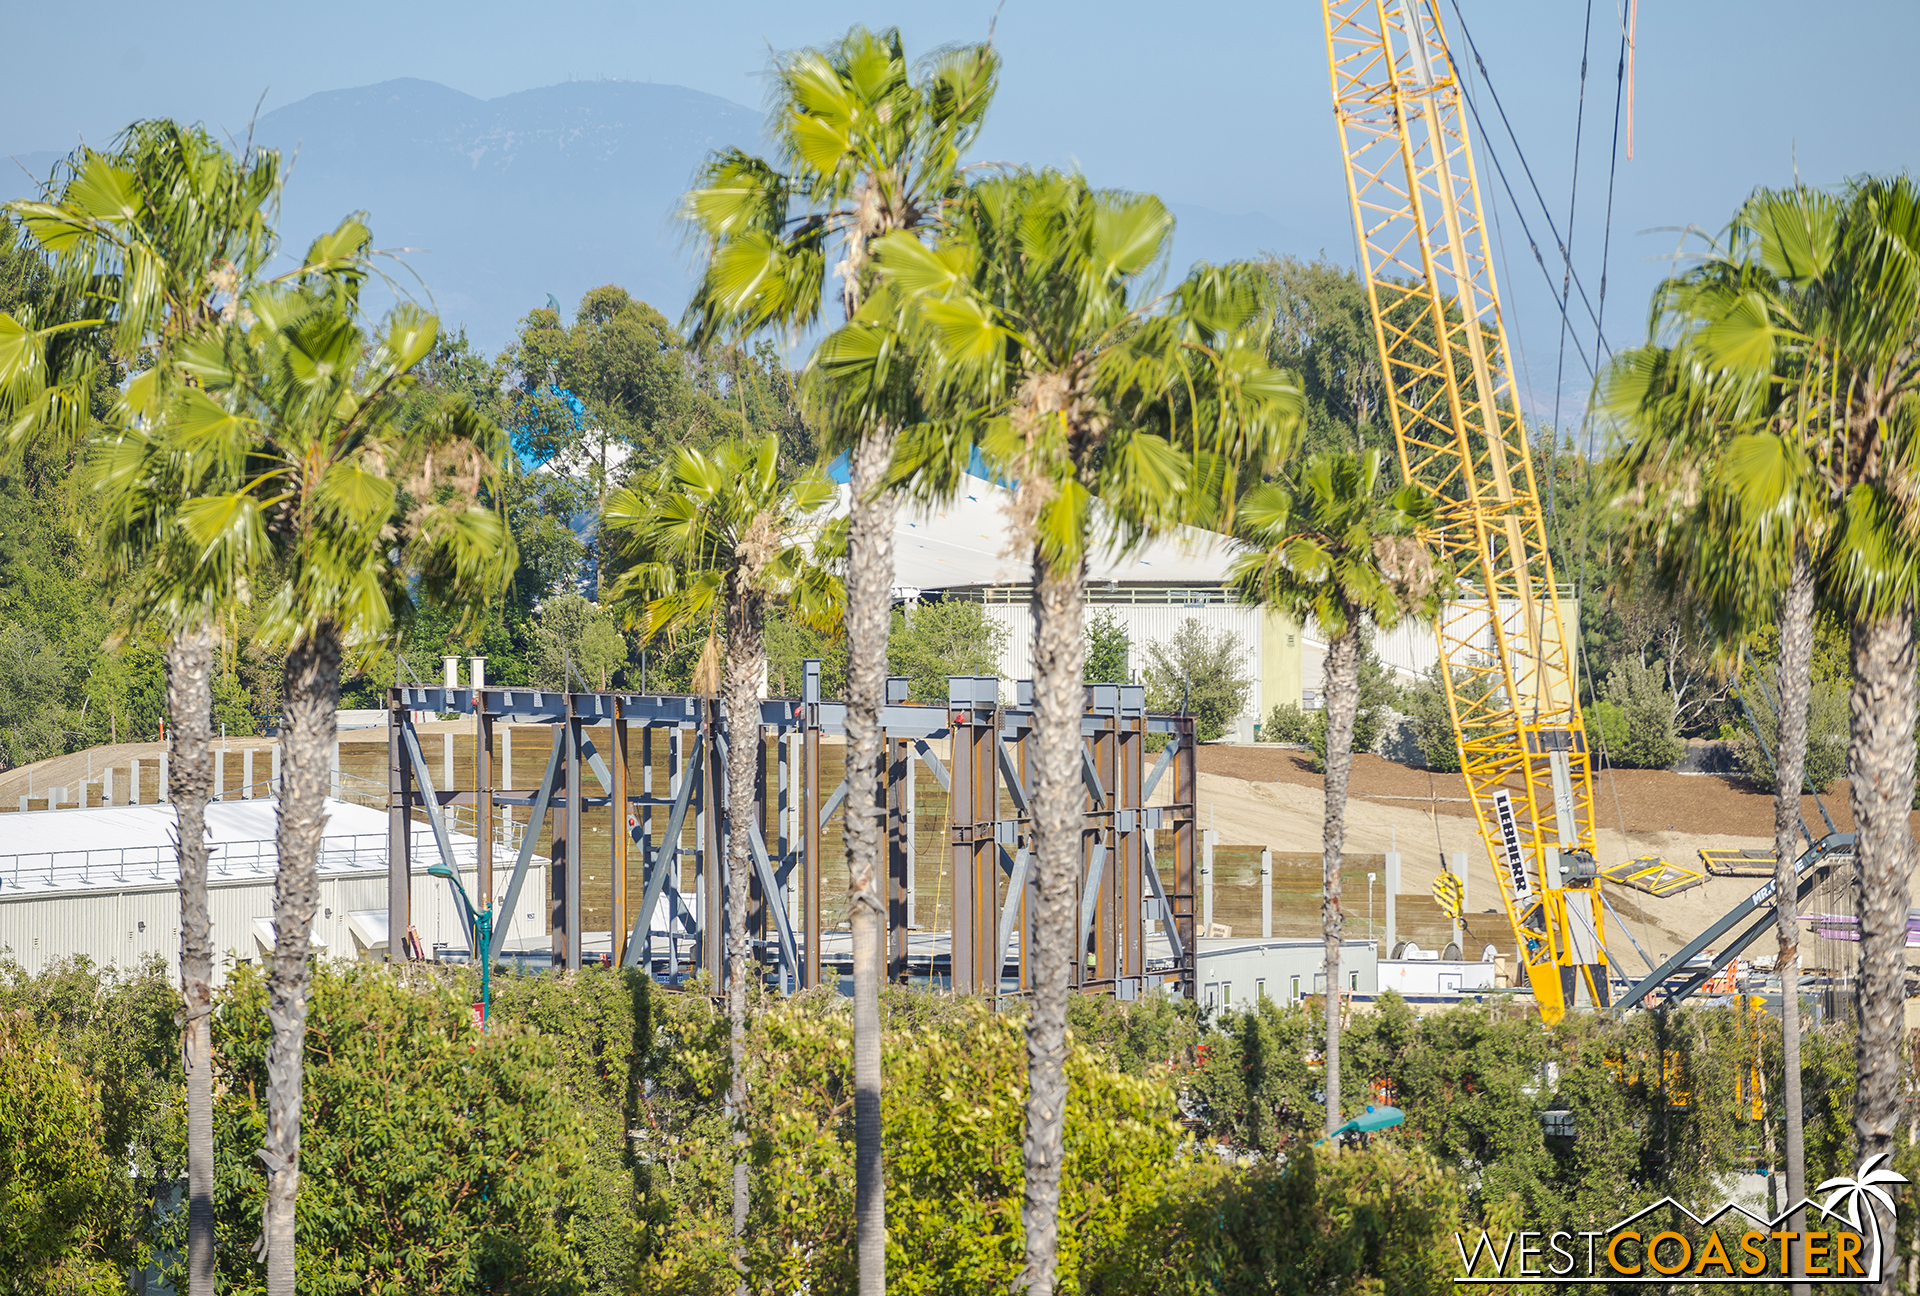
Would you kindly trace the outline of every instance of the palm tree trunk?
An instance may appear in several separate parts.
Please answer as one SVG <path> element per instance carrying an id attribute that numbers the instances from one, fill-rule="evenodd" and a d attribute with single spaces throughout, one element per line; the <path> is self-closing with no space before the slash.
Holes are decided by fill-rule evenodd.
<path id="1" fill-rule="evenodd" d="M 166 661 L 170 734 L 168 795 L 177 813 L 181 924 L 181 983 L 184 1002 L 182 1048 L 187 1090 L 188 1196 L 188 1267 L 190 1296 L 213 1296 L 215 1262 L 213 1197 L 215 1173 L 212 1109 L 211 1004 L 213 945 L 207 883 L 208 854 L 205 827 L 205 808 L 211 785 L 211 682 L 215 645 L 213 627 L 203 623 L 178 632 L 168 646 Z"/>
<path id="2" fill-rule="evenodd" d="M 733 1237 L 745 1238 L 749 1211 L 746 1100 L 746 1034 L 749 985 L 756 973 L 750 934 L 747 929 L 750 880 L 752 873 L 751 828 L 756 807 L 755 789 L 760 740 L 758 684 L 765 658 L 763 635 L 763 602 L 758 594 L 735 592 L 729 603 L 727 655 L 723 702 L 728 742 L 726 768 L 728 978 L 726 995 L 730 1030 L 730 1071 L 728 1106 L 732 1118 L 735 1159 L 733 1179 Z M 744 1258 L 736 1251 L 736 1264 Z"/>
<path id="3" fill-rule="evenodd" d="M 341 651 L 337 630 L 326 624 L 288 650 L 283 675 L 282 780 L 277 839 L 278 862 L 273 907 L 275 942 L 268 982 L 268 1015 L 274 1031 L 268 1058 L 269 1111 L 265 1147 L 259 1155 L 269 1168 L 265 1220 L 269 1296 L 295 1296 L 295 1204 L 298 1190 L 304 1042 L 310 974 L 309 937 L 318 901 L 317 859 L 324 827 L 332 745 L 335 739 Z"/>
<path id="4" fill-rule="evenodd" d="M 1036 552 L 1034 585 L 1033 854 L 1038 894 L 1034 923 L 1034 955 L 1029 961 L 1033 1000 L 1027 1026 L 1028 1081 L 1024 1143 L 1025 1189 L 1023 1211 L 1026 1255 L 1022 1283 L 1029 1296 L 1051 1296 L 1055 1285 L 1067 1082 L 1065 1077 L 1067 1004 L 1071 968 L 1080 956 L 1075 939 L 1074 899 L 1081 861 L 1083 814 L 1081 718 L 1084 712 L 1084 562 L 1078 561 L 1062 574 Z M 997 981 L 997 967 L 988 972 Z"/>
<path id="5" fill-rule="evenodd" d="M 1902 1031 L 1909 874 L 1913 863 L 1909 821 L 1914 790 L 1916 693 L 1913 607 L 1908 604 L 1887 615 L 1857 615 L 1851 627 L 1850 653 L 1852 669 L 1850 765 L 1859 885 L 1860 957 L 1858 974 L 1857 1087 L 1854 1116 L 1856 1155 L 1862 1160 L 1891 1151 L 1900 1114 L 1899 1047 Z M 1897 1269 L 1891 1265 L 1880 1290 L 1897 1292 Z M 1895 1238 L 1892 1218 L 1879 1220 L 1882 1238 Z"/>
<path id="6" fill-rule="evenodd" d="M 1324 785 L 1323 873 L 1324 895 L 1322 913 L 1327 989 L 1325 999 L 1325 1040 L 1326 1130 L 1330 1134 L 1342 1123 L 1339 1057 L 1341 956 L 1343 925 L 1341 901 L 1341 875 L 1344 838 L 1344 816 L 1352 758 L 1352 740 L 1357 704 L 1360 627 L 1357 619 L 1351 617 L 1345 630 L 1329 640 L 1324 667 L 1325 702 L 1327 718 L 1327 749 Z"/>
<path id="7" fill-rule="evenodd" d="M 1803 543 L 1797 550 L 1794 567 L 1781 612 L 1778 675 L 1779 703 L 1775 809 L 1777 966 L 1782 988 L 1784 1134 L 1788 1204 L 1798 1203 L 1805 1195 L 1804 1115 L 1801 1080 L 1797 940 L 1794 862 L 1799 852 L 1800 806 L 1807 748 L 1814 585 L 1808 553 Z M 1795 1211 L 1789 1229 L 1804 1232 L 1804 1211 Z M 1801 1258 L 1796 1254 L 1795 1273 L 1801 1272 Z M 1796 1285 L 1795 1296 L 1801 1296 L 1802 1285 Z"/>
<path id="8" fill-rule="evenodd" d="M 846 614 L 849 653 L 846 726 L 847 738 L 846 777 L 849 791 L 844 818 L 853 963 L 853 1002 L 856 1250 L 860 1296 L 884 1296 L 886 1250 L 881 1101 L 882 1084 L 879 992 L 884 955 L 886 913 L 878 879 L 885 810 L 885 757 L 881 717 L 884 701 L 894 570 L 892 552 L 895 501 L 891 492 L 881 489 L 892 458 L 893 434 L 882 424 L 861 435 L 850 453 L 849 475 L 851 492 Z"/>

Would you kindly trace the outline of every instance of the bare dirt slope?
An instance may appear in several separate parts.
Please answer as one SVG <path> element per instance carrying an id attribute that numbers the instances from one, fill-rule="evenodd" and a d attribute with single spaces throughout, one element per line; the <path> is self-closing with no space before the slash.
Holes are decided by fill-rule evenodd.
<path id="1" fill-rule="evenodd" d="M 1721 777 L 1652 771 L 1602 772 L 1594 792 L 1600 866 L 1651 854 L 1698 869 L 1700 848 L 1772 849 L 1772 799 Z M 1470 912 L 1483 912 L 1498 906 L 1496 883 L 1460 775 L 1434 775 L 1369 756 L 1356 757 L 1347 821 L 1347 849 L 1355 853 L 1401 852 L 1404 893 L 1426 895 L 1444 854 L 1467 853 Z M 1265 846 L 1281 851 L 1318 851 L 1322 841 L 1324 794 L 1322 778 L 1308 767 L 1309 753 L 1282 748 L 1209 746 L 1199 749 L 1198 811 L 1202 825 L 1218 828 L 1222 844 Z M 1606 892 L 1635 938 L 1656 958 L 1671 952 L 1759 886 L 1757 879 L 1709 877 L 1704 886 L 1661 900 L 1609 884 Z M 1825 801 L 1840 830 L 1850 830 L 1844 782 Z M 1804 808 L 1817 836 L 1825 828 L 1810 797 Z"/>

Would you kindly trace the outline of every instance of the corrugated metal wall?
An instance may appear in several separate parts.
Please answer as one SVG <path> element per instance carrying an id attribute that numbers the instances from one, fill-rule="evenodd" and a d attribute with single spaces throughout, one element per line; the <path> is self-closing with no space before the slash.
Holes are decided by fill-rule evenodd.
<path id="1" fill-rule="evenodd" d="M 6 951 L 31 975 L 61 959 L 81 954 L 101 965 L 130 968 L 151 954 L 165 958 L 171 979 L 178 979 L 179 905 L 177 886 L 95 891 L 0 900 L 0 951 Z M 265 956 L 254 922 L 272 918 L 272 874 L 209 886 L 218 979 L 235 958 L 257 960 Z M 329 957 L 359 958 L 364 951 L 348 925 L 350 913 L 386 910 L 387 886 L 383 872 L 321 876 L 320 907 L 313 930 Z M 420 872 L 413 875 L 411 900 L 415 926 L 427 946 L 467 947 L 461 918 L 447 883 Z M 531 864 L 508 938 L 514 943 L 541 938 L 546 931 L 547 870 L 543 860 Z M 462 877 L 470 895 L 478 889 L 473 872 Z M 497 886 L 504 888 L 508 870 L 497 872 Z"/>
<path id="2" fill-rule="evenodd" d="M 1128 664 L 1131 678 L 1138 679 L 1145 666 L 1147 644 L 1169 640 L 1184 622 L 1194 619 L 1210 629 L 1232 633 L 1243 646 L 1243 668 L 1254 682 L 1248 705 L 1250 713 L 1260 717 L 1272 703 L 1262 697 L 1263 668 L 1261 627 L 1263 612 L 1250 605 L 1217 602 L 1196 604 L 1099 602 L 1088 604 L 1087 620 L 1110 613 L 1126 628 L 1132 647 Z M 1006 681 L 1032 678 L 1032 619 L 1027 603 L 987 603 L 986 615 L 1008 630 L 1008 647 L 1002 658 L 1000 674 Z"/>
<path id="3" fill-rule="evenodd" d="M 1247 713 L 1262 720 L 1273 706 L 1286 701 L 1317 707 L 1322 690 L 1326 638 L 1311 620 L 1301 634 L 1262 634 L 1268 614 L 1256 606 L 1219 601 L 1220 591 L 1195 591 L 1195 602 L 1153 602 L 1089 601 L 1087 620 L 1109 612 L 1126 627 L 1132 646 L 1128 670 L 1137 680 L 1145 664 L 1145 645 L 1168 640 L 1188 619 L 1233 634 L 1242 645 L 1244 668 L 1253 680 Z M 1438 660 L 1438 643 L 1432 622 L 1407 622 L 1374 635 L 1374 652 L 1404 686 L 1417 682 Z M 985 614 L 1008 631 L 1008 644 L 998 671 L 1006 681 L 1032 678 L 1032 620 L 1027 602 L 986 602 Z M 1570 599 L 1559 602 L 1569 638 L 1578 641 L 1578 608 Z M 1300 697 L 1267 696 L 1285 691 L 1275 682 L 1298 678 Z M 1291 661 L 1267 660 L 1272 653 L 1290 656 Z M 1516 615 L 1517 604 L 1510 605 L 1508 615 Z"/>

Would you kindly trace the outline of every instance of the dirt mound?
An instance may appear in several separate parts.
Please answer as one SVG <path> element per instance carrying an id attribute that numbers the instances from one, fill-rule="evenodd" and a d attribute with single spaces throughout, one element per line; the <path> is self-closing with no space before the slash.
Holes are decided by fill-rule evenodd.
<path id="1" fill-rule="evenodd" d="M 1736 778 L 1709 774 L 1680 774 L 1662 770 L 1602 770 L 1595 776 L 1595 825 L 1627 833 L 1712 832 L 1745 837 L 1772 838 L 1773 798 Z M 1473 818 L 1464 778 L 1458 774 L 1438 774 L 1393 763 L 1369 753 L 1355 756 L 1349 795 L 1382 804 L 1400 804 L 1443 815 Z M 1323 777 L 1311 768 L 1312 752 L 1290 747 L 1207 745 L 1198 748 L 1198 770 L 1255 783 L 1279 783 L 1323 789 Z M 1852 831 L 1849 783 L 1843 779 L 1821 798 L 1839 831 Z M 1802 812 L 1817 837 L 1825 828 L 1815 797 L 1803 797 Z M 1920 830 L 1920 816 L 1914 816 L 1916 830 Z"/>

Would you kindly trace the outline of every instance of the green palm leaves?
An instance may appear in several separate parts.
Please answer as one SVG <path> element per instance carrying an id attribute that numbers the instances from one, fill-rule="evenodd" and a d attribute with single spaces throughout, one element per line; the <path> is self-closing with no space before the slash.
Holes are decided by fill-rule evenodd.
<path id="1" fill-rule="evenodd" d="M 1434 522 L 1432 496 L 1409 482 L 1382 496 L 1378 450 L 1358 454 L 1326 453 L 1311 455 L 1286 484 L 1268 484 L 1253 489 L 1241 501 L 1237 535 L 1248 548 L 1230 566 L 1229 580 L 1247 601 L 1273 606 L 1297 618 L 1312 617 L 1331 640 L 1348 634 L 1364 620 L 1388 629 L 1408 617 L 1432 619 L 1451 586 L 1451 575 L 1420 537 Z"/>
<path id="2" fill-rule="evenodd" d="M 1198 267 L 1169 294 L 1155 294 L 1174 222 L 1158 198 L 1092 189 L 1081 176 L 1042 171 L 981 181 L 956 200 L 937 246 L 904 232 L 887 235 L 873 246 L 879 290 L 851 323 L 823 343 L 814 363 L 832 385 L 875 403 L 905 382 L 901 356 L 911 349 L 919 364 L 913 387 L 923 418 L 904 433 L 895 475 L 931 495 L 952 487 L 977 443 L 989 465 L 1019 488 L 1018 524 L 1046 561 L 1062 571 L 1083 557 L 1090 543 L 1129 543 L 1181 520 L 1230 516 L 1241 472 L 1269 472 L 1290 447 L 1304 409 L 1297 383 L 1265 364 L 1257 283 L 1241 267 Z"/>
<path id="3" fill-rule="evenodd" d="M 799 620 L 826 627 L 836 620 L 843 596 L 840 581 L 827 561 L 843 542 L 844 523 L 828 524 L 823 514 L 835 499 L 835 487 L 816 469 L 784 484 L 779 477 L 777 437 L 725 442 L 710 455 L 685 447 L 651 479 L 612 493 L 604 520 L 621 567 L 609 595 L 649 637 L 689 631 L 718 636 L 730 593 L 782 600 Z"/>
<path id="4" fill-rule="evenodd" d="M 995 87 L 999 59 L 989 45 L 954 47 L 915 68 L 908 63 L 898 31 L 857 28 L 824 50 L 810 48 L 775 60 L 772 124 L 779 151 L 777 165 L 733 149 L 715 155 L 704 166 L 682 209 L 705 251 L 705 269 L 688 310 L 696 345 L 726 333 L 748 333 L 773 325 L 804 325 L 818 318 L 830 248 L 839 247 L 848 315 L 863 298 L 867 242 L 887 230 L 917 228 L 934 218 L 959 185 L 959 158 L 978 132 Z"/>
<path id="5" fill-rule="evenodd" d="M 180 366 L 196 383 L 176 404 L 172 452 L 199 464 L 205 477 L 222 477 L 226 489 L 200 492 L 182 512 L 182 531 L 203 554 L 265 555 L 286 577 L 261 612 L 264 631 L 290 644 L 330 630 L 350 649 L 368 647 L 387 636 L 395 609 L 422 595 L 457 611 L 470 623 L 501 590 L 514 565 L 514 548 L 497 500 L 505 438 L 463 401 L 444 402 L 423 418 L 409 417 L 406 400 L 416 381 L 412 371 L 434 347 L 438 321 L 415 306 L 399 306 L 371 333 L 358 319 L 358 276 L 314 273 L 295 285 L 266 286 L 245 296 L 251 323 L 222 330 L 184 349 Z M 327 241 L 367 243 L 364 227 L 351 221 Z M 337 258 L 326 248 L 316 248 L 315 263 Z"/>

